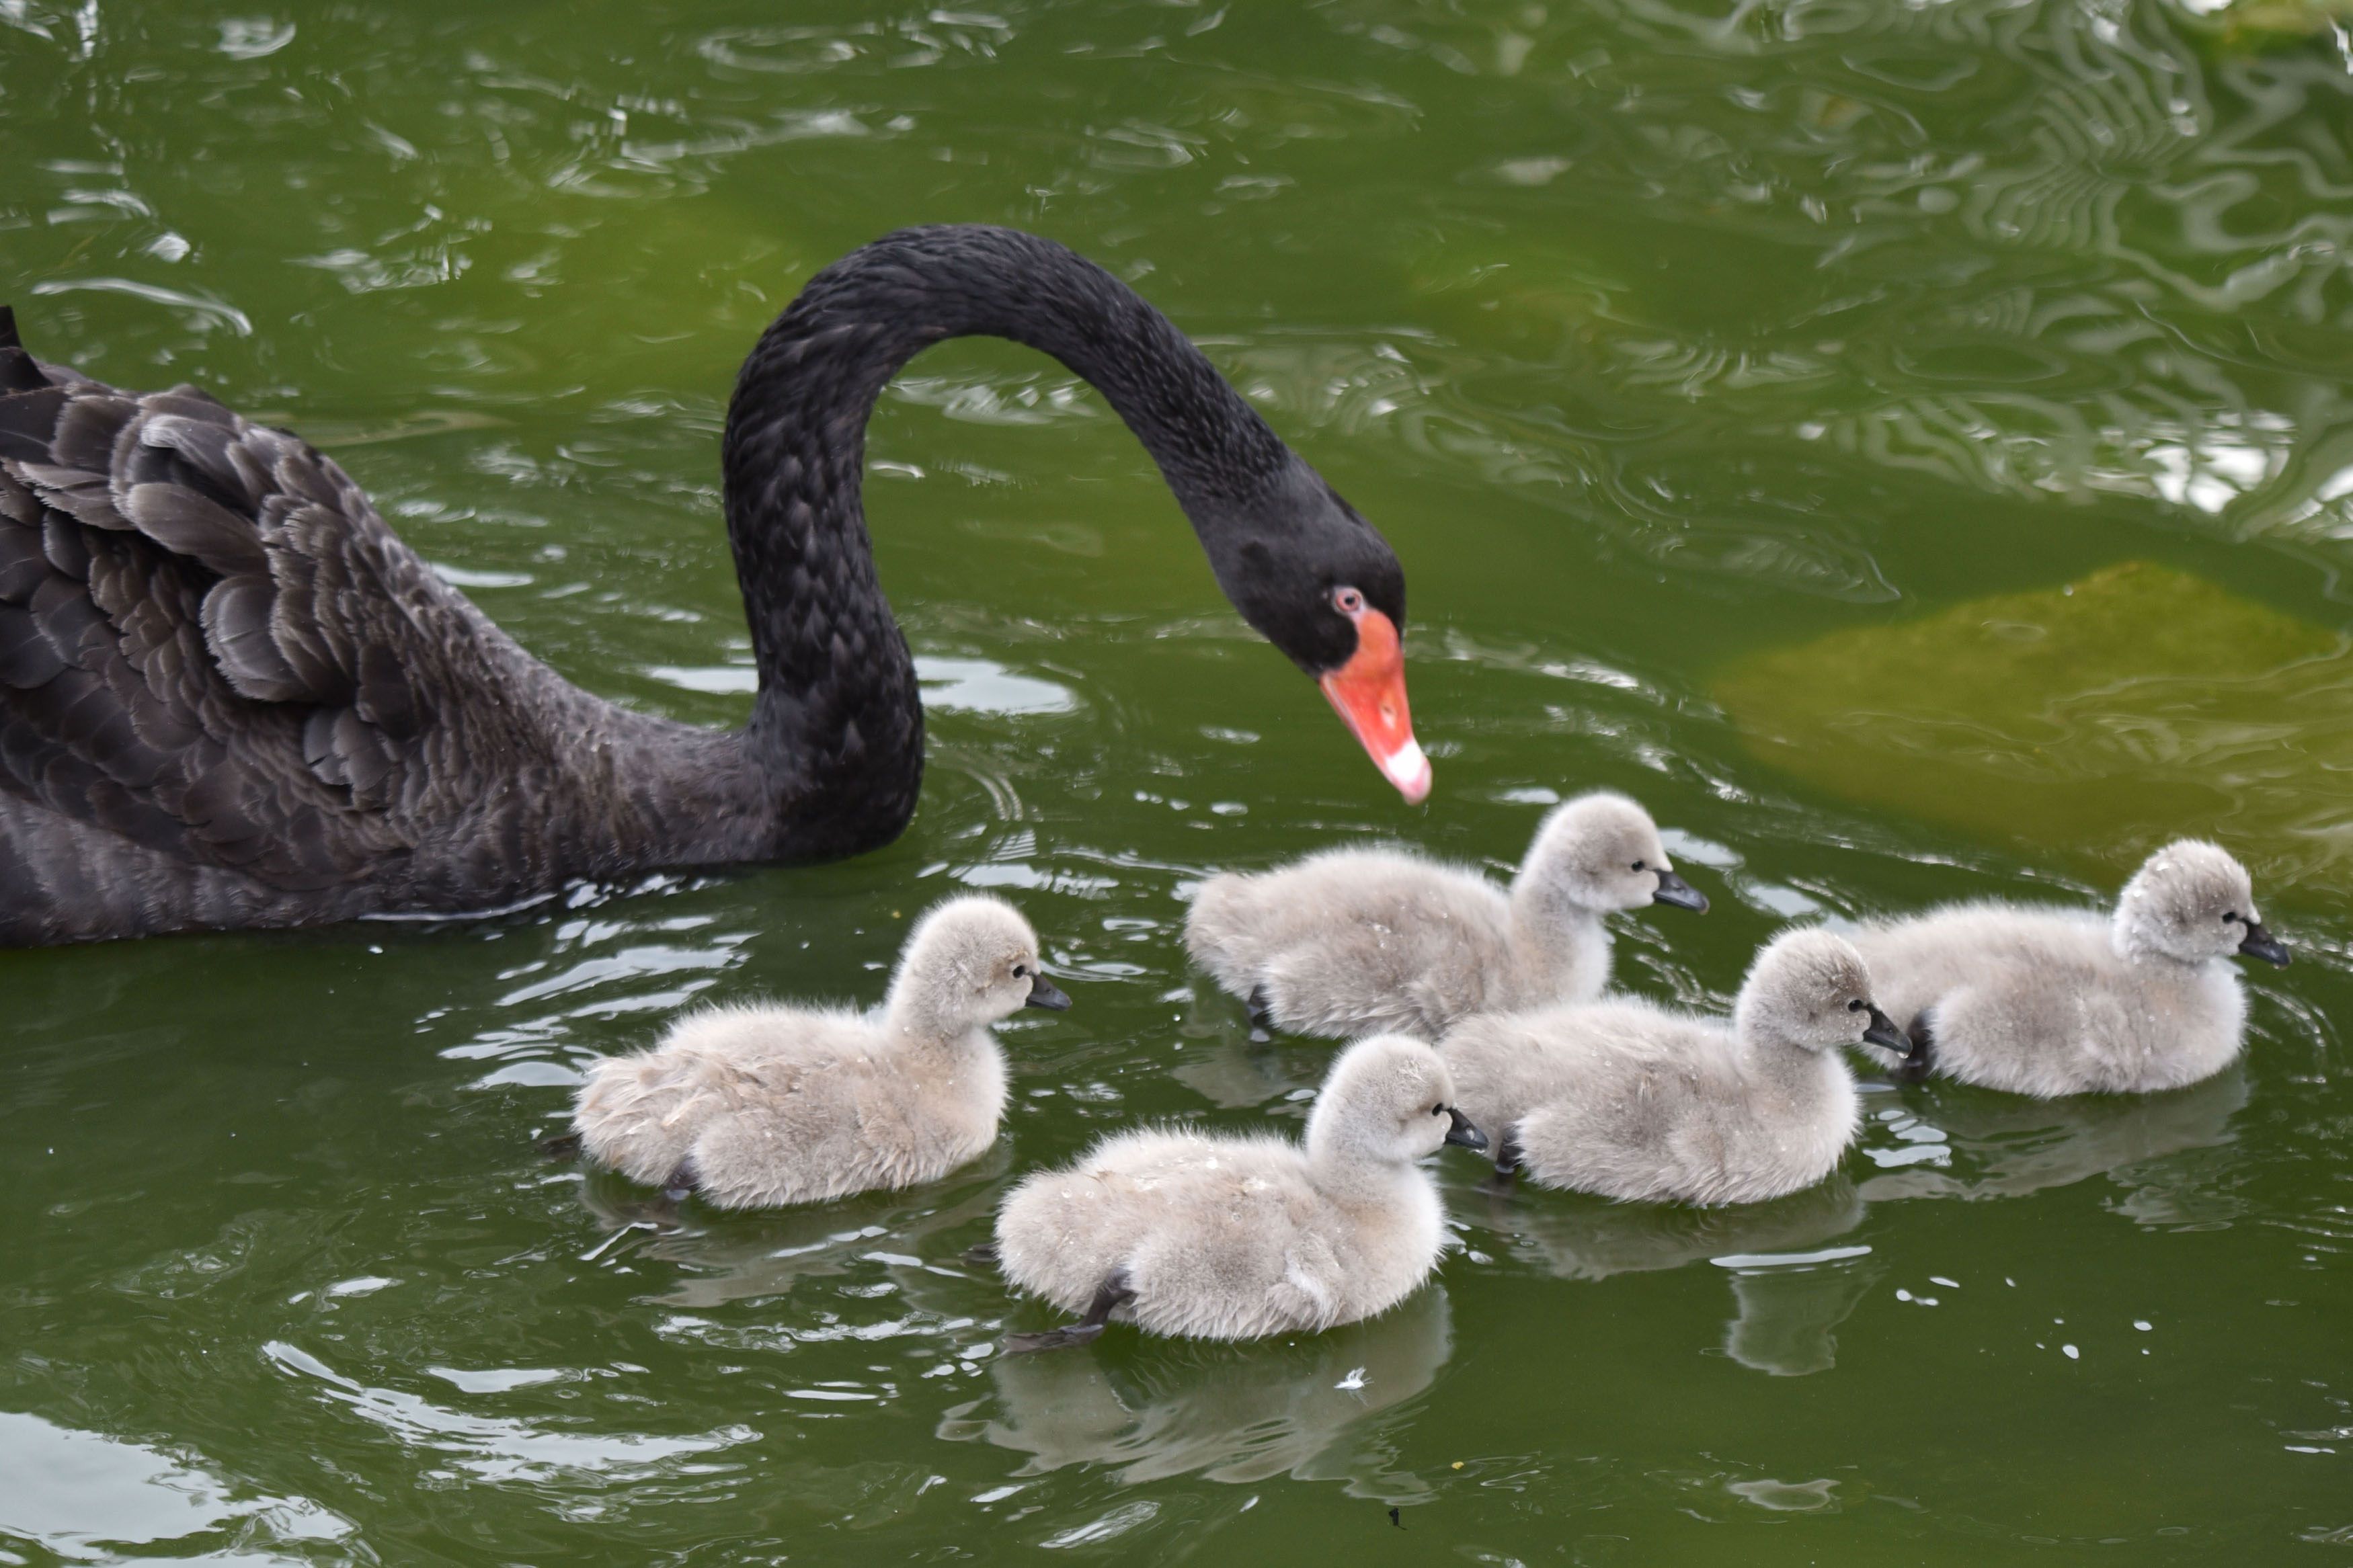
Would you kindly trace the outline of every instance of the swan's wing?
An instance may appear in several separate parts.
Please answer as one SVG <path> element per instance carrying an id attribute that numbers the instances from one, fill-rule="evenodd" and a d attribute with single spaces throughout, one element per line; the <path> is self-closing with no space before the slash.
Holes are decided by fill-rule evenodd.
<path id="1" fill-rule="evenodd" d="M 520 714 L 497 703 L 453 701 L 503 667 L 513 647 L 400 542 L 340 468 L 290 434 L 249 424 L 193 386 L 136 396 L 31 361 L 0 319 L 0 791 L 191 863 L 223 867 L 281 889 L 316 889 L 386 870 L 412 849 L 415 826 L 459 816 L 467 804 L 432 797 L 497 771 L 522 741 Z"/>

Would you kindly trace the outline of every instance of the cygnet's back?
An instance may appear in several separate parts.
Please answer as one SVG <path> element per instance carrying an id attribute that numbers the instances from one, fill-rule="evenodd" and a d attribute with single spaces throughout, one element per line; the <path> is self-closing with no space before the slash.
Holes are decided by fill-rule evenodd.
<path id="1" fill-rule="evenodd" d="M 1672 1200 L 1706 1205 L 1760 1201 L 1809 1186 L 1831 1172 L 1860 1127 L 1858 1094 L 1838 1047 L 1868 1040 L 1900 1047 L 1903 1038 L 1872 1003 L 1869 974 L 1852 947 L 1831 933 L 1809 930 L 1788 933 L 1759 952 L 1729 1022 L 1627 999 L 1470 1019 L 1440 1045 L 1469 1115 L 1493 1124 L 1501 1165 L 1513 1155 L 1535 1183 L 1628 1199 Z"/>
<path id="2" fill-rule="evenodd" d="M 1451 1086 L 1436 1054 L 1419 1042 L 1390 1036 L 1360 1042 L 1337 1058 L 1310 1121 L 1303 1146 L 1269 1136 L 1222 1137 L 1178 1128 L 1142 1129 L 1108 1137 L 1068 1169 L 1034 1174 L 1007 1197 L 997 1224 L 998 1258 L 1010 1282 L 1072 1311 L 1089 1311 L 1088 1331 L 1114 1316 L 1156 1333 L 1228 1339 L 1324 1328 L 1380 1312 L 1417 1287 L 1433 1267 L 1443 1239 L 1443 1215 L 1433 1182 L 1414 1162 L 1448 1142 L 1484 1143 L 1451 1107 Z M 1064 1331 L 1055 1342 L 1084 1337 Z"/>
<path id="3" fill-rule="evenodd" d="M 2242 1048 L 2245 1004 L 2233 958 L 2242 953 L 2284 964 L 2288 952 L 2260 923 L 2247 871 L 2213 844 L 2185 839 L 2156 851 L 2128 883 L 2114 914 L 1987 901 L 1948 906 L 1915 918 L 1873 923 L 1853 934 L 1889 1010 L 1926 1048 L 1915 1067 L 1992 1088 L 2045 1097 L 2087 1092 L 2147 1092 L 2195 1082 L 2226 1068 Z"/>
<path id="4" fill-rule="evenodd" d="M 2094 911 L 1979 900 L 1944 906 L 1908 919 L 1868 923 L 1849 934 L 1871 968 L 1880 1004 L 1899 1025 L 1908 1025 L 1935 1001 L 1978 974 L 2021 964 L 2031 966 L 2071 992 L 2097 984 L 2117 963 L 2110 941 L 2109 921 Z"/>
<path id="5" fill-rule="evenodd" d="M 1335 849 L 1263 874 L 1221 874 L 1204 882 L 1187 916 L 1187 941 L 1194 957 L 1219 983 L 1288 1030 L 1335 1037 L 1397 1031 L 1431 1038 L 1471 1014 L 1596 996 L 1608 980 L 1610 943 L 1603 915 L 1659 901 L 1704 910 L 1706 901 L 1676 876 L 1648 813 L 1622 795 L 1598 792 L 1564 804 L 1547 817 L 1509 892 L 1475 871 L 1400 849 Z"/>
<path id="6" fill-rule="evenodd" d="M 1024 1005 L 1066 1007 L 1069 1002 L 1040 972 L 1035 935 L 1015 910 L 997 899 L 967 896 L 938 905 L 911 933 L 884 1007 L 869 1016 L 837 1008 L 735 1006 L 708 1009 L 683 1017 L 655 1048 L 591 1067 L 574 1117 L 586 1152 L 639 1182 L 692 1188 L 721 1207 L 752 1207 L 825 1200 L 860 1191 L 931 1181 L 978 1156 L 994 1142 L 1006 1095 L 1005 1061 L 988 1027 Z"/>

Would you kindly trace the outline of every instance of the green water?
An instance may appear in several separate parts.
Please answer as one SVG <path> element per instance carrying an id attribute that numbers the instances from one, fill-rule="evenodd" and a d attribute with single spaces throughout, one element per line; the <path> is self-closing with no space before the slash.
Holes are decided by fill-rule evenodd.
<path id="1" fill-rule="evenodd" d="M 0 284 L 37 351 L 130 386 L 188 380 L 330 447 L 407 538 L 568 677 L 649 709 L 719 723 L 745 710 L 748 650 L 716 513 L 716 432 L 737 358 L 814 267 L 901 223 L 976 218 L 1033 226 L 1097 256 L 1163 305 L 1394 542 L 1411 579 L 1411 694 L 1438 786 L 1426 809 L 1401 805 L 1300 678 L 1231 615 L 1140 449 L 1059 367 L 1006 344 L 957 342 L 923 356 L 882 404 L 868 492 L 881 568 L 932 683 L 933 763 L 919 817 L 897 847 L 848 865 L 598 891 L 510 919 L 0 954 L 0 1562 L 693 1563 L 1011 1560 L 1045 1546 L 1130 1562 L 1660 1563 L 2337 1563 L 2353 1551 L 2353 1102 L 2334 1016 L 2353 1002 L 2352 920 L 2330 857 L 2268 842 L 2258 776 L 2300 767 L 2296 828 L 2321 831 L 2343 705 L 2264 699 L 2256 745 L 2192 668 L 2200 727 L 2150 720 L 2094 752 L 2118 805 L 2087 845 L 2080 790 L 1970 812 L 1949 783 L 1910 800 L 1882 746 L 1780 767 L 1750 670 L 1808 700 L 1804 645 L 1869 661 L 1877 627 L 1926 673 L 1925 637 L 2131 561 L 2185 574 L 2298 658 L 2339 644 L 2353 517 L 2353 72 L 2336 37 L 2223 34 L 2156 0 L 995 5 L 987 12 L 798 5 L 120 4 L 0 3 Z M 1192 879 L 1377 833 L 1508 868 L 1555 793 L 1601 784 L 1644 798 L 1715 910 L 1625 921 L 1619 975 L 1643 994 L 1719 1003 L 1779 924 L 1994 892 L 2094 898 L 2139 845 L 2228 825 L 2298 963 L 2257 975 L 2244 1071 L 2167 1100 L 2040 1108 L 1952 1089 L 1871 1092 L 1864 1141 L 1835 1183 L 1755 1215 L 1653 1214 L 1542 1194 L 1491 1203 L 1467 1157 L 1442 1166 L 1461 1247 L 1390 1318 L 1294 1344 L 1185 1347 L 1115 1330 L 1092 1351 L 1008 1365 L 992 1344 L 1051 1318 L 958 1262 L 1011 1177 L 1140 1116 L 1291 1126 L 1329 1055 L 1305 1041 L 1250 1047 L 1239 1012 L 1189 978 L 1176 939 Z M 959 886 L 1005 891 L 1038 923 L 1076 1009 L 1008 1028 L 1017 1106 L 997 1155 L 938 1187 L 798 1212 L 632 1228 L 644 1194 L 535 1158 L 584 1060 L 643 1044 L 689 1002 L 772 994 L 874 999 L 909 916 Z M 1910 766 L 1991 768 L 2039 731 L 1992 719 L 1904 733 Z M 1976 703 L 2003 689 L 1957 652 L 1953 687 Z"/>

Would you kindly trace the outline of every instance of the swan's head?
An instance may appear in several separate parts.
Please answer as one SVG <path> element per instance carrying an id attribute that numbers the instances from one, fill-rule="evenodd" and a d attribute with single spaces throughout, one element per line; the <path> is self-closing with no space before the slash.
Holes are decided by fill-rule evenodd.
<path id="1" fill-rule="evenodd" d="M 1867 1043 L 1909 1056 L 1913 1041 L 1873 1003 L 1869 974 L 1862 955 L 1845 939 L 1816 927 L 1788 931 L 1763 948 L 1753 962 L 1735 1005 L 1735 1030 L 1744 1041 L 1820 1049 Z"/>
<path id="2" fill-rule="evenodd" d="M 2248 871 L 2232 855 L 2209 841 L 2179 840 L 2161 847 L 2146 861 L 2120 895 L 2114 928 L 2116 949 L 2127 957 L 2157 954 L 2189 963 L 2242 952 L 2282 966 L 2289 962 L 2288 949 L 2261 925 Z"/>
<path id="3" fill-rule="evenodd" d="M 1414 737 L 1407 697 L 1401 640 L 1405 626 L 1405 584 L 1401 567 L 1383 537 L 1303 461 L 1292 455 L 1288 467 L 1247 500 L 1187 503 L 1221 587 L 1250 624 L 1313 678 L 1387 778 L 1412 804 L 1423 800 L 1431 789 L 1431 765 Z"/>
<path id="4" fill-rule="evenodd" d="M 1454 1107 L 1455 1088 L 1443 1060 L 1431 1047 L 1405 1036 L 1374 1036 L 1350 1047 L 1336 1058 L 1320 1092 L 1308 1124 L 1306 1142 L 1311 1160 L 1354 1159 L 1380 1163 L 1410 1163 L 1451 1143 L 1482 1151 L 1488 1139 Z"/>
<path id="5" fill-rule="evenodd" d="M 1541 826 L 1514 886 L 1523 897 L 1598 911 L 1630 910 L 1661 903 L 1705 913 L 1708 900 L 1674 872 L 1654 821 L 1643 807 L 1627 796 L 1610 792 L 1594 792 L 1565 802 L 1551 812 Z"/>
<path id="6" fill-rule="evenodd" d="M 948 1038 L 999 1021 L 1027 1005 L 1062 1011 L 1071 1000 L 1047 979 L 1040 966 L 1038 940 L 1027 921 L 1007 902 L 988 896 L 964 896 L 944 901 L 923 916 L 907 940 L 886 1004 L 890 1016 L 909 1032 Z"/>

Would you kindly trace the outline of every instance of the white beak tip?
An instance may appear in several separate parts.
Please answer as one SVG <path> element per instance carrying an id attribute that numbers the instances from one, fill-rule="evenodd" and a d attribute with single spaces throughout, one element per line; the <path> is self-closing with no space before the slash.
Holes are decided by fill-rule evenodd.
<path id="1" fill-rule="evenodd" d="M 1415 741 L 1409 740 L 1379 763 L 1382 772 L 1409 805 L 1419 805 L 1430 794 L 1433 781 L 1433 768 L 1426 754 Z"/>

